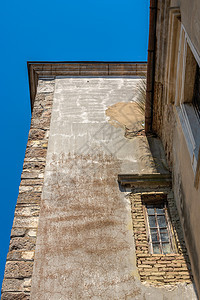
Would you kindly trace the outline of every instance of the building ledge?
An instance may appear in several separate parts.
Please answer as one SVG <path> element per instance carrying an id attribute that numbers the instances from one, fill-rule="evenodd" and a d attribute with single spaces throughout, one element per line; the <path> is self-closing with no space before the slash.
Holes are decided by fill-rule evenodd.
<path id="1" fill-rule="evenodd" d="M 121 186 L 131 188 L 142 188 L 149 187 L 147 188 L 166 187 L 171 187 L 172 182 L 171 175 L 172 174 L 165 174 L 155 173 L 153 174 L 119 174 L 118 177 L 118 181 Z"/>
<path id="2" fill-rule="evenodd" d="M 147 69 L 147 62 L 107 62 L 93 61 L 89 62 L 85 61 L 69 62 L 35 62 L 29 61 L 31 62 L 27 62 L 29 79 L 30 94 L 31 102 L 31 109 L 33 109 L 33 105 L 37 89 L 38 78 L 45 78 L 59 76 L 80 77 L 108 77 L 120 77 L 141 76 L 145 76 Z"/>

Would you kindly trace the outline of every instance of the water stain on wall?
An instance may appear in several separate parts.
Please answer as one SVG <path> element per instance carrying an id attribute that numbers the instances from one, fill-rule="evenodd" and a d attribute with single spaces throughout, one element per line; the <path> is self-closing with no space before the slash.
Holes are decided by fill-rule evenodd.
<path id="1" fill-rule="evenodd" d="M 137 135 L 144 135 L 144 117 L 142 113 L 140 111 L 137 104 L 134 102 L 119 102 L 109 107 L 108 107 L 106 111 L 106 116 L 110 118 L 108 122 L 112 125 L 117 128 L 120 127 L 124 129 L 126 138 L 132 138 Z"/>

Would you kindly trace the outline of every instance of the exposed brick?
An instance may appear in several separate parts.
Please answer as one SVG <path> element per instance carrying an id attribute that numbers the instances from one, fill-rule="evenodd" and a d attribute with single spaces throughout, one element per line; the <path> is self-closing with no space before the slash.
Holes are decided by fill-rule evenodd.
<path id="1" fill-rule="evenodd" d="M 182 282 L 191 280 L 190 267 L 185 260 L 186 254 L 183 257 L 182 252 L 186 253 L 186 247 L 185 246 L 182 233 L 177 211 L 171 192 L 170 193 L 170 198 L 168 198 L 168 204 L 170 216 L 175 238 L 177 242 L 178 253 L 174 253 L 163 255 L 154 254 L 150 254 L 147 239 L 147 235 L 143 208 L 142 203 L 142 198 L 145 194 L 145 200 L 146 198 L 146 193 L 142 194 L 143 193 L 131 194 L 130 198 L 131 200 L 131 210 L 133 218 L 133 228 L 135 240 L 136 250 L 137 264 L 140 276 L 142 281 L 146 281 L 154 285 L 171 284 L 173 285 Z M 157 199 L 162 198 L 165 193 L 160 193 L 156 194 L 154 193 L 148 193 L 148 198 L 156 197 Z M 188 262 L 189 260 L 187 257 L 186 259 Z"/>
<path id="2" fill-rule="evenodd" d="M 147 264 L 148 265 L 142 264 L 140 265 L 138 265 L 138 267 L 146 269 L 145 268 L 153 269 L 152 268 L 152 266 Z"/>

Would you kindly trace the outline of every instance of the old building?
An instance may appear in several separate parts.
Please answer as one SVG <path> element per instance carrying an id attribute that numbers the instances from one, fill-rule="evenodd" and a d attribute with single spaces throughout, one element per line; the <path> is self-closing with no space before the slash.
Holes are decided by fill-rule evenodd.
<path id="1" fill-rule="evenodd" d="M 199 70 L 200 64 L 200 1 L 196 0 L 162 1 L 151 1 L 151 16 L 148 67 L 148 73 L 146 113 L 146 132 L 154 132 L 161 138 L 165 151 L 168 163 L 172 174 L 174 195 L 182 224 L 196 286 L 200 295 L 200 237 L 199 233 L 200 223 L 200 152 L 200 74 Z"/>
<path id="2" fill-rule="evenodd" d="M 38 63 L 28 62 L 32 110 L 32 119 L 12 231 L 2 290 L 2 299 L 151 299 L 196 299 L 196 295 L 187 251 L 171 185 L 172 181 L 160 140 L 154 136 L 144 134 L 144 117 L 140 112 L 136 103 L 139 97 L 138 86 L 140 79 L 146 72 L 146 63 Z"/>
<path id="3" fill-rule="evenodd" d="M 199 293 L 199 259 L 200 239 L 198 234 L 200 189 L 200 156 L 199 152 L 200 136 L 199 118 L 200 104 L 200 55 L 200 26 L 199 22 L 200 6 L 198 0 L 164 1 L 151 1 L 149 47 L 147 78 L 147 93 L 144 132 L 144 117 L 136 103 L 140 98 L 140 83 L 146 72 L 146 63 L 76 62 L 51 63 L 35 62 L 28 63 L 32 113 L 31 124 L 8 253 L 2 290 L 2 299 L 49 299 L 53 300 L 80 299 L 154 299 L 197 299 L 196 288 Z"/>

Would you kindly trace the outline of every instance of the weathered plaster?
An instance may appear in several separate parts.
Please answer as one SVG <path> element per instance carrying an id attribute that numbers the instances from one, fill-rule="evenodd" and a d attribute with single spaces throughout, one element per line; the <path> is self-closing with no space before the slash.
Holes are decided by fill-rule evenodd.
<path id="1" fill-rule="evenodd" d="M 192 285 L 181 285 L 174 287 L 154 288 L 140 282 L 136 266 L 130 202 L 124 193 L 120 191 L 117 180 L 119 173 L 147 173 L 158 172 L 149 148 L 146 137 L 139 137 L 131 139 L 124 138 L 124 130 L 109 124 L 105 114 L 106 109 L 115 103 L 132 101 L 136 95 L 135 85 L 138 79 L 112 78 L 56 78 L 53 108 L 50 130 L 39 224 L 38 229 L 31 295 L 31 299 L 64 299 L 169 299 L 190 299 L 195 296 Z"/>

